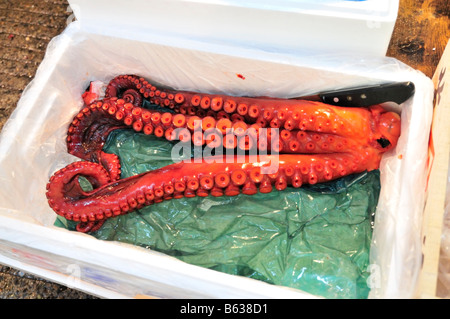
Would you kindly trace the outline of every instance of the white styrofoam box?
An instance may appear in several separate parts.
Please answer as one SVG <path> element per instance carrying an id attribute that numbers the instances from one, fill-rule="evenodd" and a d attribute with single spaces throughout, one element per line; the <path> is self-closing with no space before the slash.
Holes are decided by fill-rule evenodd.
<path id="1" fill-rule="evenodd" d="M 130 0 L 126 1 L 116 0 L 70 0 L 70 4 L 78 20 L 88 25 L 94 32 L 117 36 L 132 37 L 128 29 L 140 30 L 147 34 L 143 40 L 150 39 L 158 35 L 177 38 L 182 41 L 189 39 L 214 44 L 222 44 L 247 48 L 257 48 L 275 52 L 291 52 L 312 51 L 318 53 L 333 53 L 346 52 L 369 55 L 385 56 L 398 13 L 399 0 L 367 0 L 363 1 L 329 0 L 281 0 L 277 1 L 237 0 Z"/>
<path id="2" fill-rule="evenodd" d="M 370 297 L 412 297 L 421 265 L 421 223 L 425 194 L 427 150 L 432 111 L 433 87 L 430 79 L 394 59 L 353 55 L 337 55 L 293 54 L 287 51 L 273 52 L 262 49 L 184 39 L 165 35 L 149 36 L 146 30 L 132 30 L 132 26 L 124 27 L 120 37 L 108 36 L 102 32 L 98 33 L 81 20 L 70 24 L 62 34 L 51 41 L 44 59 L 31 83 L 26 89 L 11 117 L 5 125 L 0 136 L 0 177 L 2 188 L 0 195 L 0 262 L 102 297 L 132 297 L 139 295 L 180 298 L 187 297 L 236 298 L 317 298 L 302 291 L 271 285 L 251 279 L 230 275 L 191 265 L 157 252 L 121 243 L 100 241 L 88 235 L 69 231 L 53 226 L 56 215 L 48 206 L 45 195 L 45 187 L 52 172 L 78 159 L 67 153 L 65 143 L 66 128 L 83 104 L 80 95 L 91 80 L 108 81 L 117 74 L 133 73 L 178 89 L 241 95 L 288 97 L 313 94 L 318 91 L 394 81 L 414 81 L 416 88 L 415 96 L 402 106 L 402 132 L 396 149 L 384 156 L 381 166 L 382 189 L 376 215 L 373 243 L 371 247 L 371 261 L 377 270 Z M 244 80 L 235 74 L 244 74 Z"/>

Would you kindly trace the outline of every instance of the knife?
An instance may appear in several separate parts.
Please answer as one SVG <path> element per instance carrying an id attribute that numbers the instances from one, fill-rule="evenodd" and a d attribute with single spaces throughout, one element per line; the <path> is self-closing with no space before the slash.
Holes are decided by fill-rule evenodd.
<path id="1" fill-rule="evenodd" d="M 316 95 L 294 98 L 295 99 L 320 101 L 329 104 L 337 106 L 354 107 L 367 107 L 379 104 L 398 104 L 393 108 L 398 108 L 398 106 L 406 101 L 414 95 L 415 91 L 415 87 L 413 82 L 392 82 L 388 83 L 347 89 L 342 89 L 322 92 Z"/>

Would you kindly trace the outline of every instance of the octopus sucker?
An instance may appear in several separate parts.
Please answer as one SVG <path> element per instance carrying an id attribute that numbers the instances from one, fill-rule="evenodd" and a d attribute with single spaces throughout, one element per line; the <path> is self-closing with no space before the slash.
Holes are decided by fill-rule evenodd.
<path id="1" fill-rule="evenodd" d="M 382 154 L 395 147 L 400 133 L 400 117 L 396 113 L 385 111 L 381 106 L 375 105 L 367 108 L 339 107 L 313 101 L 264 97 L 246 97 L 176 90 L 156 85 L 141 77 L 134 75 L 120 75 L 112 80 L 107 86 L 104 99 L 91 101 L 80 110 L 69 125 L 66 141 L 69 153 L 78 157 L 81 161 L 73 163 L 53 174 L 47 186 L 48 205 L 59 215 L 78 222 L 77 231 L 91 232 L 99 229 L 106 219 L 130 213 L 143 207 L 165 201 L 185 197 L 225 196 L 250 195 L 284 190 L 288 187 L 298 188 L 304 185 L 326 182 L 350 174 L 378 169 Z M 118 129 L 130 129 L 141 134 L 152 135 L 172 141 L 178 141 L 211 150 L 231 150 L 244 156 L 213 155 L 204 158 L 187 160 L 126 178 L 121 178 L 120 160 L 117 155 L 104 152 L 103 148 L 110 133 Z M 81 176 L 90 183 L 90 190 L 83 189 L 80 183 Z M 143 100 L 159 107 L 155 109 L 147 109 Z M 255 150 L 257 155 L 250 155 Z"/>

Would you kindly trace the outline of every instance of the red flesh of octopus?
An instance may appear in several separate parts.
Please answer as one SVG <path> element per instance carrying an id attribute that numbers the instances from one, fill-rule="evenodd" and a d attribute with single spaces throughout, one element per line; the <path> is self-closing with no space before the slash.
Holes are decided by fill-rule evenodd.
<path id="1" fill-rule="evenodd" d="M 85 160 L 73 163 L 55 173 L 47 184 L 47 196 L 50 207 L 58 214 L 69 220 L 80 221 L 76 230 L 85 232 L 98 230 L 107 218 L 129 213 L 145 206 L 174 198 L 201 196 L 234 196 L 241 193 L 250 195 L 258 192 L 267 193 L 275 189 L 282 190 L 289 186 L 297 188 L 305 184 L 313 184 L 328 181 L 350 174 L 377 169 L 383 153 L 395 147 L 400 133 L 400 118 L 398 114 L 384 111 L 379 105 L 366 108 L 338 107 L 312 101 L 263 97 L 238 97 L 159 88 L 142 78 L 132 75 L 121 75 L 112 80 L 107 86 L 104 99 L 92 101 L 92 95 L 87 95 L 89 102 L 74 118 L 68 129 L 67 144 L 69 153 Z M 144 134 L 152 134 L 169 140 L 178 139 L 200 146 L 248 151 L 254 149 L 261 151 L 273 150 L 275 154 L 259 154 L 256 158 L 246 155 L 243 160 L 235 161 L 224 160 L 224 156 L 218 155 L 198 161 L 185 161 L 127 178 L 120 179 L 120 159 L 114 154 L 106 154 L 102 149 L 109 133 L 118 128 L 131 128 Z M 151 103 L 171 110 L 166 112 L 146 109 L 142 105 L 144 98 Z M 94 188 L 90 191 L 82 190 L 78 176 L 85 176 Z M 264 169 L 275 162 L 279 165 L 276 171 L 266 173 Z M 276 128 L 277 138 L 266 132 L 263 128 Z"/>

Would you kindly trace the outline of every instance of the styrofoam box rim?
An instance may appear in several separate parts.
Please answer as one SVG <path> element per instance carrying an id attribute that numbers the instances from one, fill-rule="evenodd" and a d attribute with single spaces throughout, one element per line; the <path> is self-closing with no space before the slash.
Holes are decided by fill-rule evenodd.
<path id="1" fill-rule="evenodd" d="M 133 297 L 131 290 L 123 293 L 119 290 L 106 289 L 95 282 L 70 280 L 73 265 L 87 265 L 104 269 L 106 265 L 111 270 L 119 277 L 126 275 L 141 279 L 142 287 L 136 287 L 135 295 L 144 294 L 159 297 L 186 297 L 186 291 L 193 298 L 217 298 L 224 293 L 231 298 L 269 298 L 275 296 L 279 298 L 316 298 L 312 295 L 293 289 L 274 286 L 258 281 L 226 274 L 206 269 L 198 272 L 199 267 L 185 263 L 180 269 L 180 261 L 176 259 L 163 254 L 149 254 L 146 249 L 127 244 L 113 242 L 93 240 L 91 236 L 86 236 L 56 227 L 47 227 L 32 223 L 28 223 L 0 214 L 0 242 L 10 242 L 12 246 L 25 251 L 31 250 L 34 257 L 39 251 L 57 256 L 67 262 L 57 269 L 46 269 L 43 258 L 35 260 L 37 265 L 33 265 L 33 257 L 28 264 L 25 257 L 25 262 L 13 264 L 25 270 L 34 272 L 38 275 L 58 281 L 62 284 L 72 286 L 101 297 L 116 297 L 121 296 L 125 298 Z M 181 279 L 185 280 L 191 278 L 190 286 L 184 288 L 183 294 L 177 295 L 177 286 Z M 0 244 L 0 261 L 20 260 L 17 256 L 5 254 L 2 250 Z M 162 285 L 167 294 L 149 286 L 145 288 L 149 283 Z M 129 268 L 125 270 L 115 265 L 130 264 Z M 144 270 L 157 270 L 157 275 L 153 275 L 153 271 Z M 161 277 L 161 273 L 165 272 L 166 276 Z M 44 267 L 39 267 L 40 262 Z"/>
<path id="2" fill-rule="evenodd" d="M 265 2 L 249 0 L 243 2 L 231 0 L 129 0 L 125 2 L 120 0 L 107 1 L 71 0 L 69 2 L 76 18 L 82 23 L 95 32 L 110 35 L 119 35 L 124 29 L 129 34 L 129 30 L 145 30 L 150 34 L 171 34 L 179 38 L 186 37 L 210 43 L 238 43 L 241 48 L 245 46 L 280 52 L 308 50 L 318 52 L 354 52 L 382 56 L 386 53 L 397 16 L 399 0 L 333 1 L 312 1 L 312 0 Z"/>

